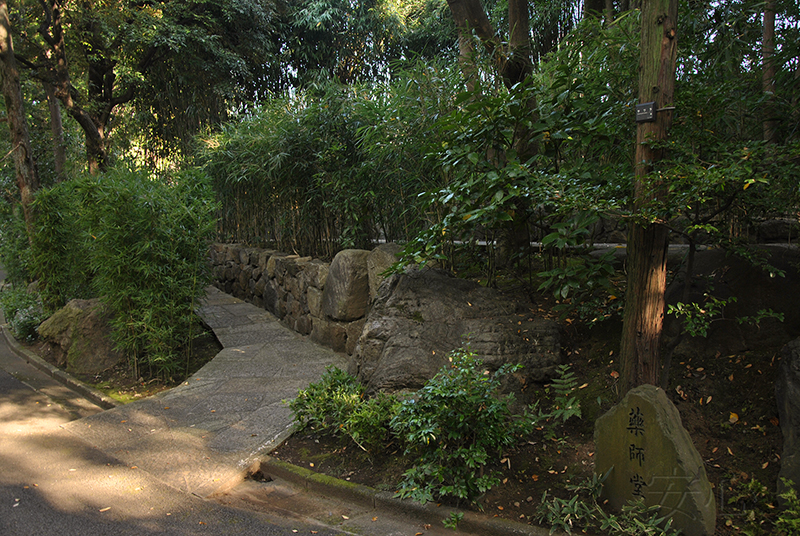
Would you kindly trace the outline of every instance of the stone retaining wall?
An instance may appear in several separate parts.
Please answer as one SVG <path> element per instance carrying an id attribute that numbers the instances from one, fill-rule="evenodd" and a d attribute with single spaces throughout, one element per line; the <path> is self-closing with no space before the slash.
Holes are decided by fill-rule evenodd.
<path id="1" fill-rule="evenodd" d="M 281 322 L 302 335 L 310 335 L 312 340 L 338 351 L 352 355 L 365 321 L 365 316 L 370 298 L 370 288 L 377 288 L 389 261 L 395 258 L 385 253 L 397 247 L 392 245 L 381 246 L 372 252 L 360 250 L 346 250 L 339 253 L 331 265 L 320 260 L 282 253 L 278 251 L 243 247 L 236 244 L 214 244 L 210 250 L 214 286 L 227 293 L 263 308 L 276 316 Z M 334 275 L 329 281 L 332 265 Z"/>
<path id="2" fill-rule="evenodd" d="M 339 252 L 330 264 L 311 258 L 230 244 L 215 244 L 210 251 L 215 286 L 227 293 L 263 308 L 272 313 L 285 325 L 320 344 L 351 356 L 347 371 L 358 377 L 371 391 L 419 388 L 444 365 L 450 352 L 466 344 L 492 369 L 507 363 L 524 365 L 518 379 L 522 382 L 543 381 L 553 376 L 560 359 L 560 328 L 555 322 L 532 318 L 530 309 L 496 291 L 436 270 L 411 268 L 382 285 L 385 272 L 397 259 L 400 248 L 393 244 L 381 245 L 372 251 L 346 250 Z"/>

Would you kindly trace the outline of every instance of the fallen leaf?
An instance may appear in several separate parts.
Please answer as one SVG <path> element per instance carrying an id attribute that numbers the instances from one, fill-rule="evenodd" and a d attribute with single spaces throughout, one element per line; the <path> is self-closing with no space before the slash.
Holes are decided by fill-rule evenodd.
<path id="1" fill-rule="evenodd" d="M 727 447 L 727 450 L 729 454 L 733 456 L 734 455 L 731 449 L 729 448 L 731 447 Z"/>
<path id="2" fill-rule="evenodd" d="M 718 447 L 714 447 L 712 450 L 712 453 L 716 453 L 718 451 Z"/>
<path id="3" fill-rule="evenodd" d="M 733 373 L 728 377 L 729 381 L 733 381 L 734 379 L 734 375 Z"/>
<path id="4" fill-rule="evenodd" d="M 340 516 L 345 520 L 349 520 L 350 518 L 348 516 L 344 515 Z"/>
<path id="5" fill-rule="evenodd" d="M 586 383 L 582 384 L 582 385 L 577 388 L 579 389 L 583 389 L 587 387 L 588 387 L 589 384 L 587 383 Z"/>
<path id="6" fill-rule="evenodd" d="M 504 511 L 504 507 L 502 506 L 497 506 L 498 509 L 502 511 L 503 509 Z"/>
<path id="7" fill-rule="evenodd" d="M 619 378 L 620 374 L 616 371 L 612 371 L 610 374 L 612 378 L 616 379 Z"/>
<path id="8" fill-rule="evenodd" d="M 732 425 L 733 424 L 739 421 L 739 416 L 735 413 L 731 412 L 729 417 L 729 421 Z"/>
<path id="9" fill-rule="evenodd" d="M 779 419 L 775 417 L 771 417 L 773 418 L 770 418 L 770 423 L 774 425 L 774 426 L 778 426 L 779 424 Z"/>
<path id="10" fill-rule="evenodd" d="M 708 396 L 705 403 L 708 404 L 711 402 L 712 398 L 712 396 Z"/>
<path id="11" fill-rule="evenodd" d="M 538 481 L 539 477 L 540 476 L 535 474 L 531 476 L 533 481 Z"/>
<path id="12" fill-rule="evenodd" d="M 698 367 L 696 370 L 696 372 L 702 372 L 704 371 L 704 367 Z"/>
<path id="13" fill-rule="evenodd" d="M 762 464 L 762 469 L 766 469 L 768 467 L 769 463 L 770 462 L 766 462 Z"/>
<path id="14" fill-rule="evenodd" d="M 372 520 L 374 522 L 376 522 L 378 518 L 377 516 L 375 517 L 373 517 Z"/>
<path id="15" fill-rule="evenodd" d="M 110 507 L 105 507 L 101 509 L 100 508 L 99 512 L 105 512 L 110 510 L 112 508 Z"/>

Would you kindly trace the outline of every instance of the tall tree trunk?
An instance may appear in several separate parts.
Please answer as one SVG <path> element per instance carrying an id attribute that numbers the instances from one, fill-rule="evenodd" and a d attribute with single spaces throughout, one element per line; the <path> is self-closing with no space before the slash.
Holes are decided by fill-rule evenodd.
<path id="1" fill-rule="evenodd" d="M 56 181 L 59 182 L 66 180 L 66 145 L 64 136 L 63 123 L 61 115 L 61 108 L 58 100 L 55 94 L 55 90 L 51 84 L 45 82 L 43 84 L 47 97 L 50 114 L 51 133 L 53 138 L 54 166 Z"/>
<path id="2" fill-rule="evenodd" d="M 775 82 L 776 70 L 774 62 L 775 38 L 775 0 L 767 0 L 764 9 L 762 49 L 763 61 L 762 86 L 766 97 L 763 122 L 763 139 L 769 143 L 776 143 L 776 139 L 778 124 L 775 108 Z"/>
<path id="3" fill-rule="evenodd" d="M 666 139 L 672 120 L 672 113 L 669 109 L 656 112 L 656 121 L 638 123 L 634 183 L 633 218 L 629 225 L 627 262 L 628 278 L 620 357 L 622 364 L 622 397 L 629 389 L 642 384 L 658 385 L 660 372 L 660 343 L 664 313 L 664 296 L 666 285 L 666 261 L 668 245 L 668 229 L 664 224 L 657 222 L 641 222 L 637 215 L 644 206 L 665 200 L 666 190 L 648 176 L 654 163 L 662 158 L 662 149 L 654 149 L 652 143 Z M 677 0 L 651 0 L 644 2 L 642 15 L 639 103 L 654 102 L 656 110 L 672 107 L 675 81 Z"/>
<path id="4" fill-rule="evenodd" d="M 7 116 L 11 137 L 13 158 L 16 170 L 16 177 L 29 238 L 32 234 L 32 226 L 34 217 L 31 205 L 36 191 L 39 187 L 39 178 L 31 146 L 29 132 L 25 115 L 21 91 L 19 74 L 15 60 L 6 0 L 0 0 L 0 76 L 2 76 L 2 88 L 6 106 Z"/>

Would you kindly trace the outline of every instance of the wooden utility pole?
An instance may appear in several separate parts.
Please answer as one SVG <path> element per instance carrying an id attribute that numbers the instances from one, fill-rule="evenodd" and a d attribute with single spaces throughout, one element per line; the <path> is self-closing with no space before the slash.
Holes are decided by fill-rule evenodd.
<path id="1" fill-rule="evenodd" d="M 663 222 L 645 220 L 641 214 L 643 208 L 663 202 L 667 195 L 666 190 L 652 174 L 653 164 L 663 158 L 663 149 L 654 147 L 653 143 L 665 140 L 672 121 L 673 96 L 675 84 L 677 0 L 648 0 L 643 2 L 640 53 L 639 104 L 650 103 L 654 117 L 637 112 L 637 137 L 633 194 L 633 217 L 629 223 L 627 250 L 627 269 L 628 277 L 620 356 L 622 372 L 621 398 L 630 389 L 642 384 L 659 385 L 660 369 L 660 354 L 659 350 L 665 306 L 666 266 L 668 243 L 668 229 Z"/>

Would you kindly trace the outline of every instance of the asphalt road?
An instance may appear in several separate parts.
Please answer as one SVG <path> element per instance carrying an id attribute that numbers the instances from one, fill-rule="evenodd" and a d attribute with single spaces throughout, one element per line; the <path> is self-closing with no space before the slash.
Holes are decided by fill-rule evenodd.
<path id="1" fill-rule="evenodd" d="M 145 472 L 125 465 L 81 441 L 61 427 L 65 423 L 100 410 L 12 354 L 0 336 L 0 480 L 0 536 L 16 536 L 193 535 L 203 534 L 248 535 L 340 534 L 310 521 L 291 517 L 284 519 L 229 507 L 180 492 L 155 480 Z"/>

